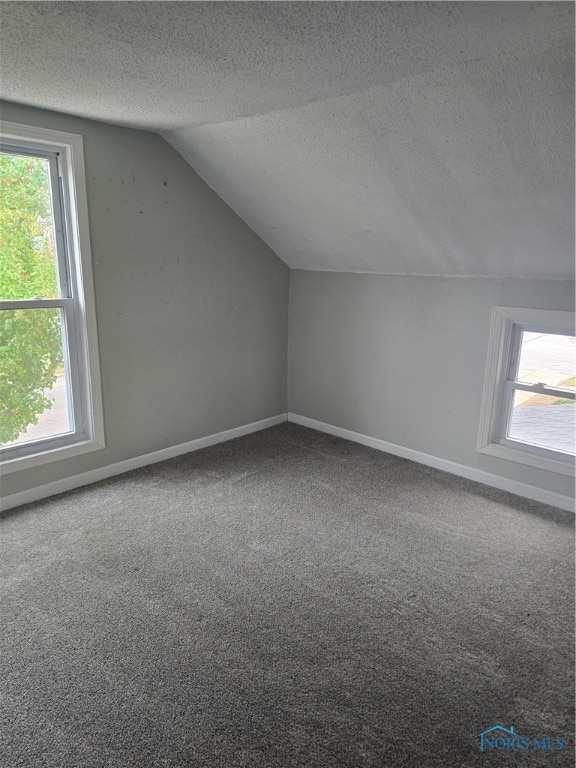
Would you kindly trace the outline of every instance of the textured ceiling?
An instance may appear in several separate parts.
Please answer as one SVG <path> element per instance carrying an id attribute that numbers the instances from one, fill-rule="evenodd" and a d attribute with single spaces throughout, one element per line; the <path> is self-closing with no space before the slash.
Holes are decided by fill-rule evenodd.
<path id="1" fill-rule="evenodd" d="M 421 274 L 504 275 L 563 278 L 573 275 L 573 92 L 574 9 L 571 2 L 346 3 L 5 2 L 0 4 L 1 94 L 5 99 L 162 132 L 204 178 L 291 267 Z"/>

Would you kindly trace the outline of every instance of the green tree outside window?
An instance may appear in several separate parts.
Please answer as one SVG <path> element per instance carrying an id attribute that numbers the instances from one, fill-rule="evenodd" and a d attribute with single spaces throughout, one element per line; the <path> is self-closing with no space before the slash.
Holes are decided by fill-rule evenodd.
<path id="1" fill-rule="evenodd" d="M 58 279 L 54 237 L 48 163 L 46 159 L 0 153 L 0 300 L 20 300 L 40 297 L 53 298 L 58 295 Z M 31 425 L 37 423 L 39 416 L 53 405 L 45 393 L 56 383 L 57 371 L 63 364 L 60 309 L 20 309 L 0 311 L 0 443 L 4 444 L 15 440 Z"/>

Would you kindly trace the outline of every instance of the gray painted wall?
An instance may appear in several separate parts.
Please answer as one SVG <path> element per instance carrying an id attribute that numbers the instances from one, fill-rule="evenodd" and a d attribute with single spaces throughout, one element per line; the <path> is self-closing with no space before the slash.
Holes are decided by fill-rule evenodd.
<path id="1" fill-rule="evenodd" d="M 107 448 L 101 451 L 11 474 L 2 478 L 2 495 L 8 495 L 85 471 L 282 413 L 286 411 L 286 363 L 289 269 L 203 181 L 166 141 L 156 134 L 114 126 L 2 102 L 2 119 L 82 134 L 84 143 Z"/>
<path id="2" fill-rule="evenodd" d="M 548 280 L 381 276 L 293 270 L 291 274 L 289 340 L 289 408 L 291 412 L 566 495 L 573 495 L 573 481 L 567 477 L 476 453 L 476 447 L 491 311 L 494 305 L 567 310 L 574 308 L 574 283 Z"/>

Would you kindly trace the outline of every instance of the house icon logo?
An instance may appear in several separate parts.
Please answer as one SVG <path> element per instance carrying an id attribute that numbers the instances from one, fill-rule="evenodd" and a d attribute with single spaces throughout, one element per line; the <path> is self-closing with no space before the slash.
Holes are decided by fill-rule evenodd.
<path id="1" fill-rule="evenodd" d="M 500 725 L 496 725 L 478 734 L 480 741 L 480 751 L 483 752 L 486 747 L 493 748 L 495 739 L 499 738 L 510 739 L 514 740 L 518 738 L 518 734 L 515 731 L 513 726 L 506 728 Z"/>
<path id="2" fill-rule="evenodd" d="M 521 737 L 515 730 L 514 726 L 507 727 L 497 724 L 477 734 L 479 741 L 479 747 L 481 752 L 496 750 L 514 751 L 527 750 L 537 750 L 545 752 L 549 752 L 563 750 L 568 747 L 568 741 L 565 737 L 551 736 Z"/>

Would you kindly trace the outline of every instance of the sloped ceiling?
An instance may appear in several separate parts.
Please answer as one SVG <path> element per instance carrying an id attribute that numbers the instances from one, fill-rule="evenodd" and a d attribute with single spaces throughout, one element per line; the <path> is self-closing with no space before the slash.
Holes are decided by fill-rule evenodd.
<path id="1" fill-rule="evenodd" d="M 380 273 L 544 277 L 573 277 L 573 222 L 574 6 L 563 2 L 405 2 L 237 3 L 9 2 L 0 4 L 1 67 L 0 92 L 5 99 L 161 132 L 223 198 L 291 267 Z"/>

